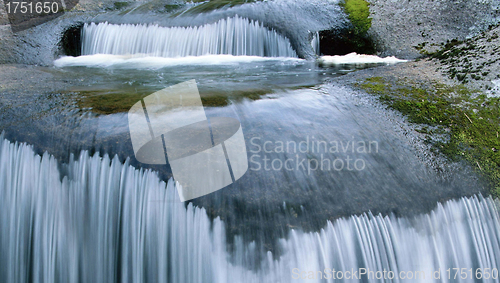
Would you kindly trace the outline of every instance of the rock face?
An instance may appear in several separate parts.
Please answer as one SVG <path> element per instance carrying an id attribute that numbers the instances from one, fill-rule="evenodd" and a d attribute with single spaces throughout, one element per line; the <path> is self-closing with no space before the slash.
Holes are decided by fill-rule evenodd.
<path id="1" fill-rule="evenodd" d="M 427 51 L 436 51 L 441 43 L 455 38 L 461 40 L 476 35 L 490 26 L 496 24 L 500 21 L 500 1 L 495 0 L 369 0 L 370 4 L 370 11 L 372 19 L 372 26 L 369 32 L 375 39 L 377 43 L 377 48 L 383 56 L 392 55 L 407 59 L 415 58 L 420 55 L 414 46 L 425 45 Z"/>
<path id="2" fill-rule="evenodd" d="M 62 50 L 60 42 L 65 30 L 81 23 L 95 16 L 101 8 L 113 5 L 113 2 L 107 0 L 103 2 L 91 0 L 84 0 L 79 2 L 76 7 L 56 19 L 32 28 L 15 33 L 11 29 L 3 1 L 0 1 L 0 64 L 11 63 L 17 63 L 39 65 L 51 65 L 55 57 L 61 54 Z"/>
<path id="3" fill-rule="evenodd" d="M 434 61 L 438 61 L 440 65 L 439 71 L 451 79 L 454 79 L 456 83 L 466 84 L 469 88 L 481 90 L 488 95 L 500 97 L 500 25 L 482 33 L 470 39 L 463 41 L 454 41 L 449 43 L 442 49 L 438 52 L 432 55 Z"/>

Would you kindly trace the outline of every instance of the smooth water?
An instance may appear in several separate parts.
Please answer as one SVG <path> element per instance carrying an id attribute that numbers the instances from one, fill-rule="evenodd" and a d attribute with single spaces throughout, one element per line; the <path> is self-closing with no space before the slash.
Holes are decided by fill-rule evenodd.
<path id="1" fill-rule="evenodd" d="M 412 218 L 385 217 L 368 213 L 327 222 L 326 226 L 318 232 L 306 233 L 294 230 L 278 242 L 283 253 L 275 259 L 271 253 L 257 248 L 254 243 L 245 243 L 238 237 L 234 240 L 232 252 L 228 254 L 223 222 L 218 218 L 210 222 L 204 209 L 172 202 L 176 194 L 173 182 L 163 183 L 154 172 L 135 169 L 127 163 L 123 164 L 116 158 L 91 156 L 85 151 L 66 165 L 59 166 L 54 158 L 48 154 L 41 156 L 35 154 L 30 146 L 12 143 L 0 137 L 0 201 L 2 206 L 0 242 L 0 277 L 7 282 L 292 282 L 299 276 L 321 276 L 317 271 L 334 270 L 344 272 L 364 268 L 368 271 L 393 271 L 396 277 L 418 272 L 421 279 L 403 281 L 420 282 L 447 282 L 447 268 L 472 268 L 474 275 L 477 268 L 497 268 L 500 257 L 500 221 L 497 201 L 479 196 L 451 201 L 438 205 L 432 212 Z M 377 280 L 374 274 L 354 281 L 365 282 L 400 282 L 400 280 Z M 441 269 L 441 280 L 432 280 L 433 272 Z M 498 271 L 495 279 L 474 280 L 478 282 L 498 282 Z M 303 282 L 326 282 L 317 278 Z"/>

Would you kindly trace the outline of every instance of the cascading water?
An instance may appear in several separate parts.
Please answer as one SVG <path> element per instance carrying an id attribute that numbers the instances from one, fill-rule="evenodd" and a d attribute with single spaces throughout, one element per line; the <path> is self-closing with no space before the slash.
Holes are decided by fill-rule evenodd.
<path id="1" fill-rule="evenodd" d="M 104 54 L 167 57 L 180 57 L 222 54 L 270 57 L 298 57 L 288 39 L 275 31 L 266 28 L 261 23 L 236 16 L 231 18 L 222 19 L 212 24 L 193 27 L 161 27 L 157 25 L 136 25 L 126 24 L 118 25 L 106 23 L 93 23 L 84 25 L 82 33 L 82 55 Z"/>
<path id="2" fill-rule="evenodd" d="M 497 282 L 498 272 L 491 271 L 500 261 L 500 221 L 497 201 L 479 196 L 440 204 L 431 213 L 418 216 L 413 219 L 377 216 L 365 214 L 329 222 L 320 232 L 308 233 L 292 230 L 287 239 L 281 239 L 279 244 L 283 252 L 279 259 L 273 259 L 272 253 L 258 250 L 254 243 L 246 244 L 237 236 L 231 256 L 227 251 L 223 222 L 217 218 L 211 223 L 204 209 L 169 201 L 175 196 L 174 183 L 165 184 L 151 171 L 138 170 L 116 158 L 90 156 L 84 150 L 77 160 L 71 159 L 68 165 L 58 166 L 57 161 L 48 154 L 36 155 L 31 147 L 24 144 L 14 144 L 0 137 L 0 201 L 2 208 L 0 219 L 0 277 L 5 282 L 291 282 L 299 276 L 313 276 L 308 271 L 323 271 L 327 268 L 339 271 L 349 271 L 361 268 L 372 271 L 393 271 L 397 278 L 401 272 L 419 274 L 421 282 L 448 282 L 447 268 L 472 268 L 473 276 L 477 268 L 490 268 L 491 278 L 474 281 Z M 365 282 L 401 282 L 397 279 L 376 279 L 374 273 L 371 278 L 365 277 L 358 280 Z M 313 278 L 305 282 L 333 282 L 332 278 L 320 280 L 320 273 L 315 272 Z M 433 279 L 431 272 L 441 269 L 441 279 Z M 252 264 L 259 254 L 263 259 L 257 267 Z"/>
<path id="3" fill-rule="evenodd" d="M 316 55 L 320 55 L 320 39 L 319 32 L 317 32 L 313 34 L 313 37 L 311 41 L 311 45 Z"/>

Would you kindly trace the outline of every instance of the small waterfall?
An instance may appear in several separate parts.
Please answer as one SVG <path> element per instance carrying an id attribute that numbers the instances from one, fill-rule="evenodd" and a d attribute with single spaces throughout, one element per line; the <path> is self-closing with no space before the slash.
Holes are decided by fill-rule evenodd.
<path id="1" fill-rule="evenodd" d="M 358 281 L 367 282 L 449 282 L 448 278 L 455 276 L 454 270 L 450 276 L 446 270 L 456 268 L 472 269 L 472 275 L 478 268 L 491 270 L 499 268 L 500 258 L 500 221 L 498 211 L 498 203 L 489 198 L 473 197 L 440 204 L 431 213 L 419 216 L 414 219 L 376 216 L 369 214 L 341 219 L 332 223 L 328 222 L 327 226 L 318 233 L 292 232 L 288 240 L 281 240 L 289 261 L 274 263 L 273 270 L 278 274 L 288 274 L 292 268 L 297 268 L 291 279 L 298 278 L 297 271 L 323 271 L 327 268 L 338 271 L 337 277 L 344 276 L 345 282 L 353 281 L 345 278 L 346 272 L 363 268 L 372 272 L 369 278 L 367 274 Z M 477 280 L 472 280 L 470 273 L 466 282 L 499 282 L 499 277 Z M 385 271 L 393 271 L 393 275 L 376 274 L 377 270 L 381 272 Z M 305 282 L 323 282 L 319 277 Z M 436 271 L 440 271 L 440 279 L 436 279 Z"/>
<path id="2" fill-rule="evenodd" d="M 261 23 L 236 16 L 231 18 L 221 19 L 216 23 L 193 27 L 161 27 L 157 25 L 141 25 L 124 24 L 120 25 L 110 24 L 106 22 L 97 24 L 93 23 L 84 25 L 82 33 L 82 55 L 104 54 L 167 57 L 179 57 L 221 54 L 272 57 L 298 57 L 292 47 L 289 40 L 275 31 L 266 28 Z"/>
<path id="3" fill-rule="evenodd" d="M 36 156 L 31 147 L 24 144 L 13 144 L 0 137 L 0 202 L 2 209 L 0 220 L 0 264 L 0 277 L 3 282 L 190 282 L 217 282 L 226 275 L 224 271 L 227 267 L 223 226 L 220 219 L 211 224 L 204 210 L 173 201 L 175 197 L 174 182 L 163 183 L 152 171 L 137 170 L 126 163 L 122 164 L 117 158 L 90 156 L 84 150 L 76 162 L 73 158 L 65 168 L 58 169 L 57 161 L 50 155 Z M 60 170 L 67 173 L 61 180 Z"/>
<path id="4" fill-rule="evenodd" d="M 216 219 L 211 223 L 204 209 L 169 201 L 175 196 L 174 183 L 165 184 L 151 171 L 138 170 L 116 158 L 91 156 L 85 151 L 66 165 L 59 165 L 50 154 L 36 155 L 30 146 L 9 142 L 0 135 L 0 202 L 2 209 L 0 217 L 0 277 L 3 282 L 286 282 L 302 282 L 294 279 L 303 271 L 323 271 L 328 268 L 338 271 L 349 271 L 364 268 L 371 271 L 415 272 L 425 271 L 424 279 L 413 281 L 426 282 L 448 282 L 447 268 L 471 268 L 474 275 L 477 268 L 498 268 L 500 261 L 500 221 L 497 201 L 479 196 L 439 204 L 432 212 L 411 219 L 365 214 L 328 222 L 325 228 L 318 232 L 307 233 L 291 230 L 288 239 L 279 239 L 283 254 L 275 260 L 271 253 L 257 250 L 254 243 L 246 244 L 237 236 L 231 256 L 227 251 L 223 221 Z M 365 278 L 353 281 L 372 282 L 405 282 L 409 280 Z M 260 253 L 263 257 L 259 267 L 250 263 Z M 431 271 L 441 270 L 441 279 L 432 279 Z M 316 277 L 303 282 L 334 282 Z M 475 282 L 498 282 L 498 279 L 483 279 Z"/>
<path id="5" fill-rule="evenodd" d="M 315 32 L 317 33 L 314 33 L 311 43 L 312 48 L 316 55 L 321 55 L 320 52 L 320 39 L 319 32 Z"/>

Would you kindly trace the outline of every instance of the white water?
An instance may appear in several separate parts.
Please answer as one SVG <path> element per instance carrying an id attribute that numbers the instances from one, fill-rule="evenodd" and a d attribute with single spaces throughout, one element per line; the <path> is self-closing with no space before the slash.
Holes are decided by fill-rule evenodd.
<path id="1" fill-rule="evenodd" d="M 311 45 L 315 54 L 317 55 L 321 55 L 320 52 L 320 39 L 319 32 L 317 32 L 313 34 L 313 37 L 311 41 Z"/>
<path id="2" fill-rule="evenodd" d="M 236 16 L 232 18 L 222 19 L 215 23 L 194 27 L 161 27 L 157 25 L 136 25 L 126 24 L 118 25 L 106 23 L 93 23 L 84 25 L 82 33 L 82 55 L 104 54 L 145 56 L 154 57 L 175 57 L 198 56 L 210 54 L 222 54 L 273 57 L 298 57 L 292 47 L 289 40 L 275 31 L 264 27 L 261 23 Z"/>
<path id="3" fill-rule="evenodd" d="M 30 146 L 11 143 L 0 136 L 0 201 L 2 212 L 0 216 L 0 277 L 3 282 L 301 282 L 292 271 L 296 268 L 301 271 L 332 269 L 344 271 L 365 267 L 373 271 L 382 270 L 399 272 L 424 271 L 426 277 L 418 282 L 448 282 L 446 268 L 473 268 L 473 275 L 476 268 L 497 268 L 500 261 L 500 220 L 496 201 L 479 197 L 467 198 L 440 204 L 431 213 L 418 216 L 412 219 L 376 216 L 368 214 L 328 222 L 325 228 L 316 233 L 291 232 L 288 239 L 280 239 L 283 255 L 276 261 L 268 251 L 259 267 L 252 270 L 247 268 L 259 252 L 253 243 L 244 244 L 239 237 L 235 241 L 235 250 L 231 257 L 226 251 L 224 223 L 217 219 L 210 223 L 205 210 L 169 201 L 175 195 L 174 184 L 161 182 L 155 173 L 136 169 L 114 158 L 91 156 L 83 151 L 77 160 L 72 159 L 68 165 L 58 167 L 56 160 L 47 153 L 42 157 L 35 154 Z M 431 280 L 431 271 L 441 269 L 441 280 Z M 321 282 L 318 278 L 304 282 Z M 477 280 L 485 282 L 498 282 L 498 280 Z M 363 282 L 385 282 L 373 279 Z M 393 282 L 406 282 L 412 280 L 393 280 Z"/>
<path id="4" fill-rule="evenodd" d="M 285 63 L 294 64 L 305 60 L 299 58 L 283 57 L 279 58 L 275 57 L 244 56 L 224 55 L 215 55 L 193 56 L 173 58 L 151 57 L 143 57 L 122 55 L 96 54 L 94 55 L 87 55 L 75 57 L 69 56 L 62 57 L 54 61 L 55 67 L 64 67 L 79 66 L 105 68 L 132 69 L 159 69 L 167 67 L 184 66 L 198 65 L 199 66 L 230 65 L 235 65 L 243 63 L 266 61 L 275 61 L 280 64 Z"/>
<path id="5" fill-rule="evenodd" d="M 398 63 L 407 62 L 407 60 L 399 59 L 393 56 L 382 58 L 374 55 L 370 55 L 358 54 L 354 52 L 346 55 L 322 56 L 318 58 L 318 62 L 322 65 L 332 65 L 353 64 L 357 65 L 368 64 L 393 64 Z"/>

